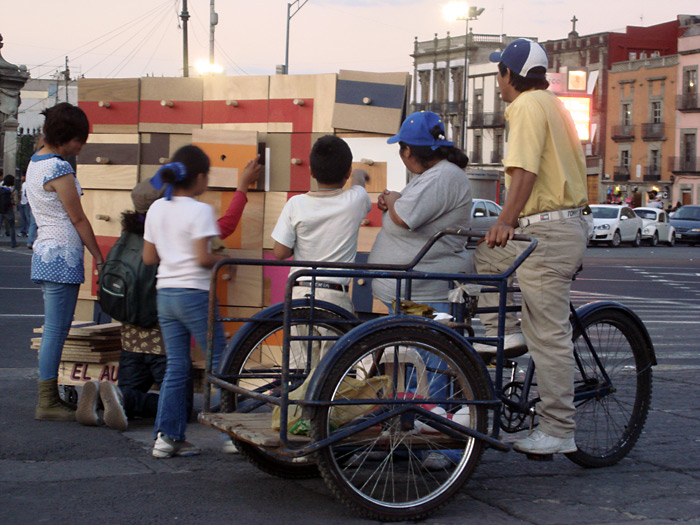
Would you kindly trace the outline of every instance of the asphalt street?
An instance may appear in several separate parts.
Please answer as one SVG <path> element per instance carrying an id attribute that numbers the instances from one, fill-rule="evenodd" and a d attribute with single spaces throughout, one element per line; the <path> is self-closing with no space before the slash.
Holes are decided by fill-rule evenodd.
<path id="1" fill-rule="evenodd" d="M 0 237 L 0 441 L 0 523 L 17 524 L 47 522 L 130 524 L 137 523 L 363 523 L 336 501 L 321 479 L 298 481 L 280 479 L 262 473 L 239 456 L 220 453 L 221 438 L 214 431 L 196 423 L 188 427 L 188 439 L 204 449 L 201 456 L 156 461 L 151 456 L 153 421 L 132 421 L 126 432 L 69 423 L 42 422 L 32 419 L 36 398 L 36 352 L 30 349 L 31 330 L 43 324 L 41 290 L 29 280 L 30 251 L 23 246 L 13 249 Z M 651 334 L 659 363 L 654 369 L 652 406 L 645 429 L 634 450 L 616 466 L 603 469 L 583 469 L 560 455 L 550 462 L 532 462 L 519 454 L 487 450 L 476 471 L 452 502 L 424 522 L 433 524 L 502 524 L 700 523 L 700 247 L 589 248 L 581 275 L 573 284 L 573 301 L 577 306 L 593 300 L 616 300 L 630 307 L 641 317 Z"/>

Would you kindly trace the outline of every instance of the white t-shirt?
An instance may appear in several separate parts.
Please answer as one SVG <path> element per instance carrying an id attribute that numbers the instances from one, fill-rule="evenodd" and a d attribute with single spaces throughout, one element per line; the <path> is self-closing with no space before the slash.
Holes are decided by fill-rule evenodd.
<path id="1" fill-rule="evenodd" d="M 213 208 L 207 204 L 199 202 L 192 198 L 175 196 L 169 201 L 163 198 L 154 202 L 148 210 L 145 223 L 144 239 L 154 244 L 160 259 L 157 276 L 157 289 L 170 288 L 181 288 L 209 290 L 211 270 L 203 267 L 198 263 L 194 247 L 194 241 L 202 238 L 215 237 L 220 235 Z"/>
<path id="2" fill-rule="evenodd" d="M 346 190 L 334 190 L 327 193 L 315 192 L 294 196 L 286 203 L 271 235 L 274 240 L 285 246 L 294 250 L 294 260 L 336 262 L 354 262 L 357 251 L 357 241 L 360 224 L 371 208 L 371 201 L 364 187 L 355 185 Z M 350 278 L 323 278 L 322 281 L 349 284 Z M 301 268 L 293 267 L 291 273 Z M 311 279 L 306 277 L 301 280 Z"/>

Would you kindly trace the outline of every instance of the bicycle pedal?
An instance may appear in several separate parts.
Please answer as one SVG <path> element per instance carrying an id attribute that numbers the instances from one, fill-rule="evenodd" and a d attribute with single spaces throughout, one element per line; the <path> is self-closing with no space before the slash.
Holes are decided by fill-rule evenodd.
<path id="1" fill-rule="evenodd" d="M 553 459 L 553 454 L 531 454 L 527 453 L 525 454 L 527 458 L 527 459 L 535 461 L 552 461 Z"/>

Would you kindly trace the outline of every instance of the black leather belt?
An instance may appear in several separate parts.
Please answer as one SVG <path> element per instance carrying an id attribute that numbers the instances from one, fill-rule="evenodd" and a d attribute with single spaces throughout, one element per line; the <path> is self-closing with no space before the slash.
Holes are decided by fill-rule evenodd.
<path id="1" fill-rule="evenodd" d="M 348 292 L 348 286 L 335 283 L 332 283 L 316 281 L 315 283 L 315 287 L 318 288 L 330 289 L 344 292 Z M 294 286 L 308 287 L 310 288 L 312 286 L 311 281 L 296 281 Z"/>

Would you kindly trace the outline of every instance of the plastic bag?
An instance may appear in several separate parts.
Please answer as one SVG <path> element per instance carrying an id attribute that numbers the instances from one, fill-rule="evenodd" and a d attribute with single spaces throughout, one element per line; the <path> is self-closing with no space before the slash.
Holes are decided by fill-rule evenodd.
<path id="1" fill-rule="evenodd" d="M 392 379 L 388 376 L 384 375 L 370 378 L 360 379 L 345 376 L 335 395 L 337 399 L 377 399 L 392 394 Z M 376 409 L 378 405 L 368 404 L 361 405 L 348 405 L 332 407 L 330 417 L 330 424 L 332 429 L 338 428 Z M 311 421 L 302 417 L 303 408 L 299 405 L 289 405 L 287 429 L 290 434 L 297 435 L 309 435 Z M 310 382 L 310 375 L 299 388 L 290 393 L 289 400 L 300 400 L 304 398 Z M 281 425 L 280 418 L 280 406 L 275 406 L 272 413 L 272 429 L 279 430 Z"/>

